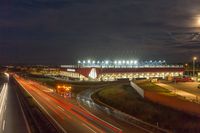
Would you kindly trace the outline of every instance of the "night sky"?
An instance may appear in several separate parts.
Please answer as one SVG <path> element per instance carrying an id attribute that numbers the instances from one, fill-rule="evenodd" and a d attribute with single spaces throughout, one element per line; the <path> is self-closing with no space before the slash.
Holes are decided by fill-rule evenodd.
<path id="1" fill-rule="evenodd" d="M 200 25 L 200 0 L 0 0 L 0 63 L 19 64 L 17 63 L 28 64 L 69 64 L 81 59 L 124 59 L 155 60 L 165 59 L 168 62 L 185 62 L 190 61 L 193 55 L 198 56 L 200 53 Z"/>

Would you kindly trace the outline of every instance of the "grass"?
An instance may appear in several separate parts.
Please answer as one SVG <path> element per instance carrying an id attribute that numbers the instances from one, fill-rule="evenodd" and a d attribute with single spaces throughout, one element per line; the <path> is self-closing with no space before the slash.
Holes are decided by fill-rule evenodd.
<path id="1" fill-rule="evenodd" d="M 109 83 L 103 82 L 86 82 L 88 81 L 80 82 L 68 82 L 56 80 L 47 79 L 43 79 L 39 78 L 41 79 L 35 79 L 36 81 L 48 86 L 53 87 L 51 88 L 56 88 L 57 85 L 67 85 L 72 87 L 72 93 L 77 94 L 82 91 L 89 88 L 94 88 L 101 87 Z"/>
<path id="2" fill-rule="evenodd" d="M 26 80 L 27 78 L 29 79 L 40 83 L 44 85 L 48 86 L 52 88 L 56 88 L 57 85 L 67 85 L 72 87 L 72 91 L 71 89 L 72 95 L 73 93 L 75 98 L 76 96 L 76 95 L 82 91 L 83 91 L 89 88 L 95 88 L 102 87 L 109 84 L 114 83 L 116 82 L 108 82 L 100 81 L 102 82 L 88 81 L 81 81 L 83 82 L 77 81 L 70 82 L 57 80 L 54 79 L 41 76 L 31 75 L 26 75 Z"/>
<path id="3" fill-rule="evenodd" d="M 158 123 L 160 127 L 171 130 L 171 131 L 179 133 L 179 132 L 184 133 L 189 133 L 200 132 L 200 119 L 196 117 L 167 107 L 157 104 L 151 102 L 141 98 L 135 91 L 131 86 L 127 85 L 112 85 L 114 86 L 106 87 L 92 96 L 97 98 L 103 102 L 111 106 L 129 114 L 152 124 L 156 125 L 158 121 Z"/>
<path id="4" fill-rule="evenodd" d="M 143 89 L 147 91 L 151 91 L 162 94 L 170 96 L 175 96 L 171 93 L 172 92 L 160 86 L 156 85 L 156 84 L 149 81 L 144 81 L 142 82 L 136 82 L 137 85 Z"/>

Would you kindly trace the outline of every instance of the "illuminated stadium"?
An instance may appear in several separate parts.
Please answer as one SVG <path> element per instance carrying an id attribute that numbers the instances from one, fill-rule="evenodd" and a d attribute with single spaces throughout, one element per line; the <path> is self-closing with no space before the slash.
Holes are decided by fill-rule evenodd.
<path id="1" fill-rule="evenodd" d="M 78 61 L 77 65 L 61 65 L 61 70 L 60 75 L 72 78 L 74 78 L 82 80 L 96 80 L 101 81 L 99 80 L 107 81 L 111 81 L 121 79 L 131 79 L 129 80 L 143 78 L 149 79 L 152 78 L 160 78 L 164 79 L 173 77 L 182 76 L 183 76 L 184 69 L 182 65 L 168 65 L 165 60 L 153 61 L 152 60 L 148 61 L 128 60 L 113 60 L 115 61 L 109 60 L 98 61 L 92 60 L 84 60 L 82 61 Z"/>

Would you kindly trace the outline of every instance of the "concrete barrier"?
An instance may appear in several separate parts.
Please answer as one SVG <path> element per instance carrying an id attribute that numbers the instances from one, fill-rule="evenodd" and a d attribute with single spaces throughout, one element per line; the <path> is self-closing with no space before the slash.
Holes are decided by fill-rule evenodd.
<path id="1" fill-rule="evenodd" d="M 144 98 L 144 90 L 137 85 L 131 81 L 130 84 L 136 91 L 140 96 Z"/>

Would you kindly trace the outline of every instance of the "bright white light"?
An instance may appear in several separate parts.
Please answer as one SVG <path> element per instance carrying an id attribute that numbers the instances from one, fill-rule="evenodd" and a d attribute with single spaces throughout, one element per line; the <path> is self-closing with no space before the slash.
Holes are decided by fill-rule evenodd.
<path id="1" fill-rule="evenodd" d="M 127 61 L 125 62 L 128 64 L 131 62 Z"/>
<path id="2" fill-rule="evenodd" d="M 8 77 L 6 78 L 9 78 L 9 74 L 5 72 L 4 74 Z"/>
<path id="3" fill-rule="evenodd" d="M 125 60 L 123 60 L 123 64 L 125 64 Z"/>
<path id="4" fill-rule="evenodd" d="M 108 64 L 109 62 L 110 61 L 105 61 L 105 64 Z"/>
<path id="5" fill-rule="evenodd" d="M 91 61 L 89 60 L 86 62 L 91 63 Z"/>
<path id="6" fill-rule="evenodd" d="M 99 62 L 101 61 L 97 61 L 97 64 L 101 63 Z"/>
<path id="7" fill-rule="evenodd" d="M 1 97 L 0 102 L 0 113 L 1 119 L 4 114 L 4 109 L 6 102 L 8 90 L 8 85 L 6 82 L 3 86 L 2 90 L 1 88 L 1 94 L 0 92 Z"/>
<path id="8" fill-rule="evenodd" d="M 85 62 L 87 61 L 83 60 L 83 64 L 87 63 Z"/>
<path id="9" fill-rule="evenodd" d="M 79 64 L 82 62 L 79 60 L 78 63 Z"/>
<path id="10" fill-rule="evenodd" d="M 130 63 L 133 64 L 133 60 L 131 60 Z"/>
<path id="11" fill-rule="evenodd" d="M 119 60 L 118 63 L 119 64 L 123 63 Z"/>
<path id="12" fill-rule="evenodd" d="M 91 62 L 94 64 L 95 64 L 95 61 Z"/>
<path id="13" fill-rule="evenodd" d="M 114 64 L 117 64 L 117 61 L 114 61 Z"/>
<path id="14" fill-rule="evenodd" d="M 135 65 L 139 63 L 138 62 L 136 59 L 134 62 Z"/>

